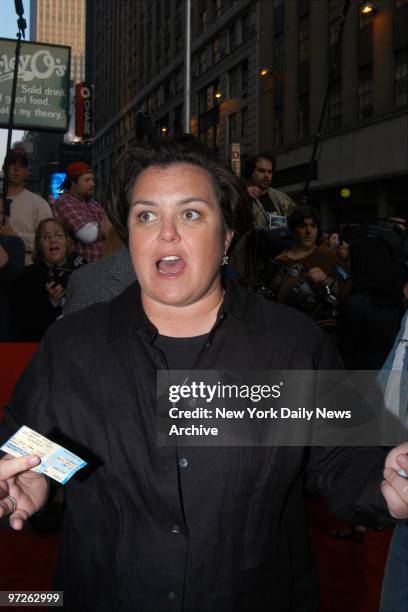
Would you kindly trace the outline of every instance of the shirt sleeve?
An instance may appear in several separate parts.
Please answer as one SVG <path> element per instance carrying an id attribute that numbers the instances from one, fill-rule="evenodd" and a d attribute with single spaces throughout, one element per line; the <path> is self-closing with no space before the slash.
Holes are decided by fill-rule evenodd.
<path id="1" fill-rule="evenodd" d="M 88 223 L 94 223 L 98 221 L 95 217 L 93 210 L 83 203 L 73 198 L 67 198 L 62 200 L 56 211 L 56 216 L 65 226 L 71 235 L 75 235 L 78 231 Z"/>
<path id="2" fill-rule="evenodd" d="M 33 213 L 34 227 L 34 232 L 18 232 L 19 235 L 23 240 L 25 244 L 27 252 L 32 252 L 34 247 L 35 235 L 36 230 L 39 224 L 43 219 L 52 218 L 53 214 L 51 209 L 49 205 L 44 199 L 39 196 L 35 196 L 35 208 Z"/>
<path id="3" fill-rule="evenodd" d="M 97 223 L 88 222 L 79 230 L 75 233 L 75 237 L 81 242 L 85 244 L 90 244 L 96 241 L 98 237 L 98 227 Z"/>
<path id="4" fill-rule="evenodd" d="M 392 525 L 395 521 L 390 515 L 384 498 L 381 492 L 380 486 L 383 479 L 383 471 L 387 454 L 389 449 L 378 446 L 347 446 L 329 447 L 316 446 L 309 449 L 308 474 L 308 488 L 324 498 L 333 514 L 345 521 L 356 524 L 364 524 L 375 526 Z M 330 370 L 339 369 L 339 363 L 328 339 L 324 340 L 315 352 L 315 368 L 322 370 Z"/>

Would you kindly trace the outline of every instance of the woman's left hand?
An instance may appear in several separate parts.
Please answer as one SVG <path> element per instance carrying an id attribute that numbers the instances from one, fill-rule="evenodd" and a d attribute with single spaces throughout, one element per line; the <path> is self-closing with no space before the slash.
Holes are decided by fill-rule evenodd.
<path id="1" fill-rule="evenodd" d="M 381 485 L 382 492 L 387 503 L 390 513 L 394 518 L 401 519 L 408 519 L 408 479 L 397 473 L 402 469 L 408 476 L 408 442 L 398 446 L 391 450 L 387 456 L 385 463 L 384 476 L 384 480 Z"/>
<path id="2" fill-rule="evenodd" d="M 58 306 L 64 296 L 65 292 L 65 290 L 63 286 L 54 282 L 53 282 L 46 284 L 46 289 L 50 298 L 51 302 L 54 306 Z"/>

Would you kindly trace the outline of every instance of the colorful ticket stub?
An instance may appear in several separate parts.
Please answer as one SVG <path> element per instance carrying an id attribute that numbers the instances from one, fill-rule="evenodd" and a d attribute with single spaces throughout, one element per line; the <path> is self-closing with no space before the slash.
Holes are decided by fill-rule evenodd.
<path id="1" fill-rule="evenodd" d="M 38 455 L 41 459 L 41 464 L 31 469 L 51 478 L 64 485 L 75 473 L 86 465 L 86 462 L 63 447 L 55 443 L 26 426 L 22 426 L 1 448 L 4 452 L 16 457 L 32 454 Z"/>

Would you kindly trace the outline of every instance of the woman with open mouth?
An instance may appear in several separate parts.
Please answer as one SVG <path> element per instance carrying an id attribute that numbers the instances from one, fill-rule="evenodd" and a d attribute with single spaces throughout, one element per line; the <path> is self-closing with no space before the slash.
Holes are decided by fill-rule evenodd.
<path id="1" fill-rule="evenodd" d="M 137 281 L 112 301 L 99 303 L 62 318 L 50 327 L 27 371 L 18 383 L 1 432 L 3 439 L 24 424 L 43 435 L 63 441 L 63 445 L 89 463 L 65 487 L 66 506 L 56 587 L 64 591 L 64 610 L 87 612 L 249 612 L 318 610 L 308 588 L 313 582 L 311 564 L 306 557 L 307 536 L 301 488 L 306 475 L 341 517 L 358 521 L 361 513 L 384 525 L 395 518 L 408 518 L 408 489 L 399 469 L 408 469 L 408 443 L 389 451 L 375 447 L 317 447 L 244 444 L 207 444 L 207 440 L 170 439 L 159 425 L 164 394 L 156 395 L 161 371 L 165 382 L 179 376 L 182 399 L 189 376 L 216 376 L 221 371 L 235 371 L 242 376 L 279 370 L 338 369 L 338 362 L 324 333 L 303 314 L 238 287 L 223 284 L 221 268 L 226 263 L 234 232 L 244 230 L 242 209 L 250 210 L 248 195 L 239 178 L 198 144 L 183 145 L 171 140 L 155 143 L 140 143 L 121 160 L 113 176 L 107 205 L 109 219 L 130 250 Z M 0 517 L 8 515 L 12 529 L 21 529 L 27 517 L 44 507 L 49 490 L 44 475 L 28 470 L 40 460 L 33 455 L 0 458 Z M 192 399 L 177 405 L 191 412 L 202 407 L 206 398 Z"/>
<path id="2" fill-rule="evenodd" d="M 73 252 L 73 244 L 63 224 L 53 218 L 49 218 L 40 222 L 36 231 L 33 253 L 33 264 L 26 267 L 16 286 L 14 298 L 16 325 L 18 337 L 22 341 L 39 341 L 50 324 L 56 320 L 62 313 L 66 288 L 70 274 L 86 262 L 83 257 Z"/>

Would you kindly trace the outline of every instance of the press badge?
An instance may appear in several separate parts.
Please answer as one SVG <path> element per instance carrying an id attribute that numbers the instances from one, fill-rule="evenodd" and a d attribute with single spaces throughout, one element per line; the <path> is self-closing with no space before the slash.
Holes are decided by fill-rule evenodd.
<path id="1" fill-rule="evenodd" d="M 22 426 L 0 449 L 15 457 L 34 454 L 41 458 L 41 464 L 31 469 L 36 472 L 43 474 L 53 479 L 62 484 L 64 484 L 79 470 L 88 463 L 83 460 L 63 447 L 57 444 L 26 426 Z"/>

